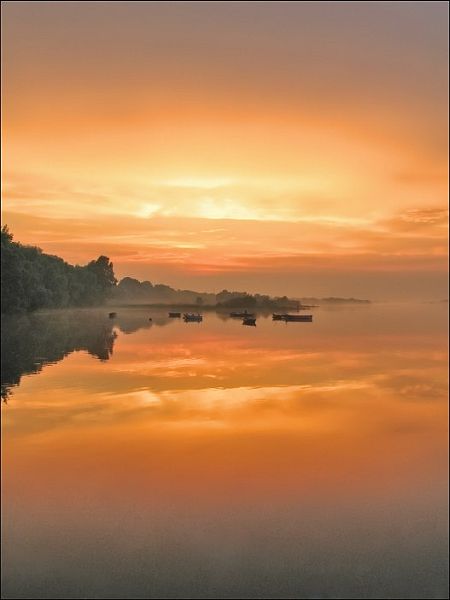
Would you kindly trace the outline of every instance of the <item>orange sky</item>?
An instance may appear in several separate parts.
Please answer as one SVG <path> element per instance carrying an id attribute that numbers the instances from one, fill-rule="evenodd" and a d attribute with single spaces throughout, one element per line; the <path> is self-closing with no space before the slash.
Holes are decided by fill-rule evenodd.
<path id="1" fill-rule="evenodd" d="M 3 4 L 3 189 L 3 218 L 19 241 L 35 244 L 72 262 L 85 262 L 101 253 L 111 256 L 118 276 L 130 275 L 185 288 L 218 291 L 225 287 L 289 295 L 353 295 L 375 299 L 446 298 L 447 244 L 447 3 L 347 3 L 25 3 L 7 2 Z"/>

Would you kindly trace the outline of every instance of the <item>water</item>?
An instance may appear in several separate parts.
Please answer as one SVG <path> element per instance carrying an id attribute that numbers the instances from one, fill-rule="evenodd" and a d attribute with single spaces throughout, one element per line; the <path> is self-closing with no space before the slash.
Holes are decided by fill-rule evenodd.
<path id="1" fill-rule="evenodd" d="M 201 324 L 168 319 L 163 311 L 117 308 L 117 320 L 108 320 L 106 310 L 56 311 L 5 320 L 3 330 L 3 540 L 4 598 L 447 598 L 447 434 L 446 305 L 410 305 L 316 308 L 313 323 L 282 323 L 260 316 L 254 329 L 207 311 Z"/>

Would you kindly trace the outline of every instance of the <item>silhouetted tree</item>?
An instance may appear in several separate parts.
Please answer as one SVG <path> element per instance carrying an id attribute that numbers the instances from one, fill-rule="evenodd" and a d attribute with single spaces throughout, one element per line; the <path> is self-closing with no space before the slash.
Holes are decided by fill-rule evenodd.
<path id="1" fill-rule="evenodd" d="M 61 258 L 43 253 L 41 249 L 16 243 L 6 225 L 1 230 L 1 261 L 2 271 L 1 304 L 2 313 L 32 311 L 41 308 L 58 308 L 70 306 L 87 306 L 104 303 L 116 284 L 112 263 L 104 255 L 84 266 L 74 266 L 67 263 Z"/>

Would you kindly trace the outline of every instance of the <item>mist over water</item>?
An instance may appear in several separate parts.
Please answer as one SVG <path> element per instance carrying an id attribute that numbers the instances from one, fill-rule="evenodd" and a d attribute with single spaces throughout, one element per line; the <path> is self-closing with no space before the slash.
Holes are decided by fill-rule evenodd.
<path id="1" fill-rule="evenodd" d="M 108 309 L 51 311 L 4 319 L 2 331 L 3 457 L 3 562 L 5 598 L 384 598 L 447 598 L 447 335 L 446 305 L 390 304 L 383 305 L 324 307 L 313 310 L 313 323 L 272 322 L 270 315 L 258 315 L 256 327 L 243 327 L 240 321 L 205 310 L 202 324 L 170 319 L 162 309 L 116 308 L 117 318 L 108 319 Z"/>

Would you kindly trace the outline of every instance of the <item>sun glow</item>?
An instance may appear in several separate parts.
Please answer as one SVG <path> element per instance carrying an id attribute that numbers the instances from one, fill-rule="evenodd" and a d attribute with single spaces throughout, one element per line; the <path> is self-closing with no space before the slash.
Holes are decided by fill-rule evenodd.
<path id="1" fill-rule="evenodd" d="M 236 183 L 236 179 L 223 177 L 187 176 L 181 176 L 168 179 L 161 181 L 161 184 L 169 187 L 184 188 L 213 189 L 232 185 Z"/>

